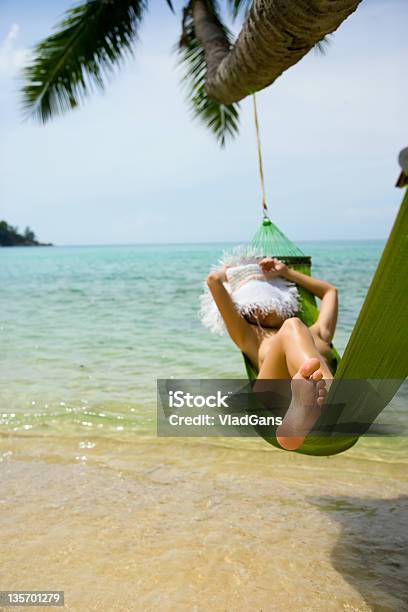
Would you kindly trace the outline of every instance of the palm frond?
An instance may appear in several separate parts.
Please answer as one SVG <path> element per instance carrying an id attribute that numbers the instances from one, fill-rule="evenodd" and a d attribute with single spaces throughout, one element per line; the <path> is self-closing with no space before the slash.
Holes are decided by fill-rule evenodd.
<path id="1" fill-rule="evenodd" d="M 316 53 L 323 55 L 327 55 L 326 54 L 330 45 L 332 41 L 330 37 L 332 35 L 326 35 L 319 41 L 314 45 L 314 49 Z"/>
<path id="2" fill-rule="evenodd" d="M 233 17 L 235 18 L 241 13 L 246 14 L 252 3 L 252 0 L 228 0 Z"/>
<path id="3" fill-rule="evenodd" d="M 137 37 L 138 28 L 148 0 L 87 0 L 68 10 L 62 22 L 57 25 L 56 32 L 45 39 L 34 48 L 34 61 L 24 70 L 23 103 L 26 114 L 36 116 L 42 123 L 79 105 L 94 87 L 103 88 L 107 77 L 126 55 L 132 55 L 132 44 Z"/>
<path id="4" fill-rule="evenodd" d="M 239 115 L 239 104 L 223 105 L 208 97 L 205 86 L 206 72 L 205 52 L 195 33 L 190 4 L 184 9 L 183 30 L 179 46 L 180 63 L 185 70 L 182 82 L 185 87 L 188 101 L 194 116 L 200 120 L 213 132 L 221 146 L 225 145 L 227 138 L 233 137 L 238 133 Z M 230 33 L 222 23 L 219 17 L 215 0 L 208 0 L 209 9 L 229 40 L 230 40 Z"/>

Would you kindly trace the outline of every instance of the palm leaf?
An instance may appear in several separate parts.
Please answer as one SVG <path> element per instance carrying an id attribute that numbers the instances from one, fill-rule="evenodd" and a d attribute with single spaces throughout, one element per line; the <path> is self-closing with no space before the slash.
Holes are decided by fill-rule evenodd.
<path id="1" fill-rule="evenodd" d="M 315 44 L 314 48 L 316 52 L 322 55 L 326 55 L 328 48 L 333 40 L 330 37 L 333 35 L 326 35 L 319 41 Z"/>
<path id="2" fill-rule="evenodd" d="M 233 16 L 235 19 L 237 17 L 239 13 L 244 13 L 245 15 L 253 1 L 251 0 L 228 0 Z"/>
<path id="3" fill-rule="evenodd" d="M 107 77 L 126 55 L 132 55 L 132 44 L 137 37 L 138 28 L 148 0 L 87 0 L 77 6 L 68 10 L 62 22 L 57 25 L 56 32 L 39 43 L 35 48 L 33 62 L 23 71 L 26 83 L 23 89 L 23 104 L 27 114 L 36 116 L 40 121 L 44 122 L 77 106 L 94 87 L 103 88 Z"/>
<path id="4" fill-rule="evenodd" d="M 238 133 L 239 113 L 239 104 L 223 105 L 208 97 L 205 87 L 206 73 L 206 66 L 204 49 L 195 34 L 190 5 L 184 9 L 183 31 L 179 47 L 180 63 L 185 71 L 182 81 L 187 93 L 187 98 L 194 116 L 200 120 L 213 132 L 221 146 L 225 145 L 227 138 L 233 137 Z M 208 6 L 218 24 L 223 30 L 230 41 L 230 33 L 221 21 L 214 0 L 208 0 Z"/>

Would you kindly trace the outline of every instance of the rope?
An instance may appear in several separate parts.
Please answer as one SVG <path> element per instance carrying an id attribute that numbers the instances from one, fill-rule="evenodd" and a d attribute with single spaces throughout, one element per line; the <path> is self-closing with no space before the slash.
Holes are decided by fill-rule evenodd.
<path id="1" fill-rule="evenodd" d="M 256 136 L 258 155 L 259 173 L 261 186 L 262 198 L 262 206 L 263 214 L 264 218 L 268 218 L 268 208 L 266 202 L 266 196 L 263 166 L 261 146 L 259 127 L 258 115 L 257 111 L 256 98 L 255 94 L 253 94 L 253 105 L 255 126 L 256 132 Z"/>

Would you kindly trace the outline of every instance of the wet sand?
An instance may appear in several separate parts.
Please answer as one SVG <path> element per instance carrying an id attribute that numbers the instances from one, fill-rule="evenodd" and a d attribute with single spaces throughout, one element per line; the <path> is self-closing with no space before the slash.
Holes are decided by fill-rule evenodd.
<path id="1" fill-rule="evenodd" d="M 408 608 L 406 590 L 408 537 L 406 531 L 408 488 L 406 464 L 390 463 L 381 456 L 371 460 L 359 457 L 357 449 L 333 458 L 309 458 L 276 450 L 257 440 L 216 440 L 139 438 L 127 441 L 123 440 L 2 436 L 0 442 L 2 548 L 1 553 L 1 590 L 45 589 L 64 590 L 67 610 L 253 611 L 284 610 L 400 610 Z"/>

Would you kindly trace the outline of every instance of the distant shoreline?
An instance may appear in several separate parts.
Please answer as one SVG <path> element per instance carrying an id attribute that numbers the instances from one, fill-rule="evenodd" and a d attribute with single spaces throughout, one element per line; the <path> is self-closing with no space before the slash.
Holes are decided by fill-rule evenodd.
<path id="1" fill-rule="evenodd" d="M 0 220 L 0 247 L 17 247 L 25 246 L 29 247 L 44 246 L 53 246 L 52 243 L 42 243 L 38 241 L 34 232 L 27 226 L 23 233 L 19 232 L 18 228 L 7 223 L 5 220 Z"/>
<path id="2" fill-rule="evenodd" d="M 222 247 L 234 246 L 238 244 L 250 244 L 249 241 L 229 241 L 211 241 L 189 242 L 150 242 L 128 243 L 97 243 L 65 244 L 43 243 L 36 241 L 33 243 L 0 244 L 0 248 L 29 247 L 79 248 L 127 248 L 132 247 L 136 248 L 147 247 L 181 247 L 192 246 L 196 247 L 211 246 L 224 246 Z M 333 245 L 346 244 L 350 245 L 382 243 L 385 244 L 387 238 L 356 239 L 300 239 L 295 242 L 301 245 Z"/>
<path id="3" fill-rule="evenodd" d="M 28 248 L 35 247 L 52 247 L 56 246 L 52 243 L 44 243 L 36 242 L 34 243 L 29 243 L 9 244 L 0 244 L 0 248 L 15 248 L 30 247 Z"/>
<path id="4" fill-rule="evenodd" d="M 71 244 L 67 243 L 59 244 L 41 244 L 38 246 L 53 246 L 59 248 L 92 248 L 99 247 L 103 248 L 130 247 L 151 247 L 155 246 L 159 247 L 196 246 L 194 247 L 207 246 L 234 246 L 238 244 L 250 244 L 249 240 L 233 241 L 230 240 L 226 241 L 211 241 L 189 242 L 156 242 L 122 243 L 89 243 Z M 327 239 L 323 240 L 319 239 L 315 240 L 311 239 L 294 240 L 299 244 L 350 244 L 373 243 L 385 243 L 387 239 L 385 236 L 384 238 L 360 239 Z"/>

